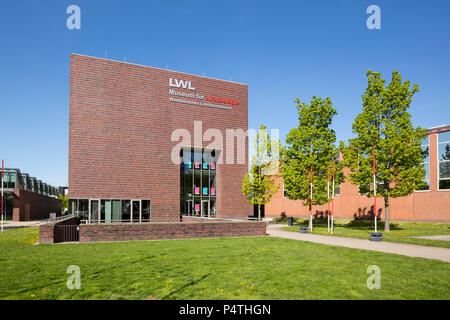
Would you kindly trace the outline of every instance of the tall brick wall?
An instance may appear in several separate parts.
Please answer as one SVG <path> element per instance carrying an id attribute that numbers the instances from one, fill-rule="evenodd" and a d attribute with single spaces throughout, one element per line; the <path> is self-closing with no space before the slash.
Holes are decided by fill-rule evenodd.
<path id="1" fill-rule="evenodd" d="M 70 65 L 69 140 L 69 197 L 85 199 L 91 198 L 110 199 L 151 199 L 152 217 L 156 219 L 168 219 L 179 220 L 180 202 L 180 167 L 171 162 L 171 150 L 178 142 L 171 142 L 171 134 L 176 129 L 188 129 L 193 139 L 182 144 L 186 146 L 194 145 L 194 121 L 202 121 L 203 135 L 207 129 L 218 128 L 223 134 L 224 147 L 228 146 L 225 136 L 226 129 L 242 129 L 246 131 L 248 127 L 248 89 L 246 85 L 170 71 L 72 54 Z M 251 207 L 246 201 L 241 192 L 241 182 L 247 170 L 248 146 L 248 139 L 245 139 L 245 155 L 243 164 L 217 164 L 217 215 L 223 217 L 247 217 L 251 212 Z M 189 105 L 169 101 L 169 78 L 189 80 L 196 89 L 195 93 L 227 98 L 239 101 L 231 110 Z M 207 147 L 212 141 L 206 141 L 194 146 Z M 234 150 L 236 155 L 237 143 L 235 142 Z M 222 151 L 222 155 L 226 158 L 226 152 Z"/>
<path id="2" fill-rule="evenodd" d="M 61 200 L 21 189 L 14 189 L 13 193 L 14 197 L 13 220 L 16 221 L 28 221 L 33 220 L 44 219 L 49 218 L 49 214 L 53 212 L 58 214 L 61 213 Z"/>
<path id="3" fill-rule="evenodd" d="M 81 242 L 110 241 L 150 240 L 163 239 L 205 238 L 214 237 L 229 237 L 252 236 L 266 236 L 266 222 L 256 222 L 244 221 L 242 222 L 188 222 L 158 223 L 137 223 L 133 224 L 125 223 L 97 224 L 84 224 L 80 225 L 79 238 Z"/>

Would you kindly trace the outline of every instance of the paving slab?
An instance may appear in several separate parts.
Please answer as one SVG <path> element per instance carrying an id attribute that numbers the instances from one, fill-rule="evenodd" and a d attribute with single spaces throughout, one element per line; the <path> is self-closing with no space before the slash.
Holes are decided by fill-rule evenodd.
<path id="1" fill-rule="evenodd" d="M 37 226 L 39 226 L 48 222 L 49 222 L 49 219 L 42 219 L 44 220 L 26 221 L 15 221 L 9 220 L 4 222 L 8 222 L 3 225 L 4 230 L 19 228 Z"/>
<path id="2" fill-rule="evenodd" d="M 450 262 L 450 249 L 446 248 L 418 245 L 390 242 L 383 241 L 381 242 L 376 242 L 363 239 L 352 238 L 320 235 L 307 233 L 306 235 L 298 232 L 286 231 L 280 229 L 288 225 L 276 224 L 269 224 L 267 227 L 267 232 L 269 236 L 296 240 L 305 241 L 323 244 L 358 249 L 369 250 L 415 257 L 439 260 L 447 262 Z"/>
<path id="3" fill-rule="evenodd" d="M 427 239 L 433 240 L 437 240 L 450 241 L 450 235 L 432 235 L 430 236 L 415 236 L 410 238 L 414 238 Z"/>

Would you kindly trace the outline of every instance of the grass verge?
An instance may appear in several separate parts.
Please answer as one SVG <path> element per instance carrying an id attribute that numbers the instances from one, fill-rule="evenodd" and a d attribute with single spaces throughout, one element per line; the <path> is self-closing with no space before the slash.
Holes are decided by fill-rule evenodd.
<path id="1" fill-rule="evenodd" d="M 354 249 L 335 247 L 299 241 L 267 237 L 225 238 L 185 240 L 144 241 L 105 243 L 34 245 L 38 238 L 38 228 L 23 228 L 6 231 L 0 236 L 0 249 L 2 253 L 0 260 L 0 299 L 145 299 L 149 297 L 160 299 L 450 299 L 450 264 L 439 261 Z M 67 290 L 66 283 L 69 276 L 66 272 L 68 265 L 78 265 L 81 270 L 81 290 Z M 381 290 L 369 290 L 366 285 L 369 265 L 378 265 L 381 270 Z"/>

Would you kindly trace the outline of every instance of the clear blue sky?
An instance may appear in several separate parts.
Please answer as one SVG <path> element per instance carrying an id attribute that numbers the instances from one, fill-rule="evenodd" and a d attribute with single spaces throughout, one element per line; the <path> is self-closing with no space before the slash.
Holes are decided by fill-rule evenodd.
<path id="1" fill-rule="evenodd" d="M 415 96 L 411 111 L 415 125 L 429 127 L 450 123 L 450 1 L 358 1 L 354 0 L 312 1 L 122 1 L 9 0 L 2 2 L 0 13 L 0 104 L 2 119 L 2 138 L 0 142 L 0 157 L 4 158 L 8 167 L 17 167 L 53 185 L 67 185 L 68 137 L 69 58 L 71 52 L 104 57 L 106 49 L 108 58 L 159 67 L 245 83 L 249 85 L 249 127 L 256 128 L 263 122 L 270 128 L 280 128 L 282 140 L 290 128 L 298 125 L 294 100 L 297 96 L 307 102 L 314 95 L 331 98 L 338 113 L 333 125 L 340 141 L 352 136 L 351 122 L 361 109 L 361 97 L 366 85 L 366 69 L 380 71 L 387 80 L 393 70 L 398 70 L 404 78 L 418 84 L 421 91 Z M 81 30 L 67 30 L 66 25 L 66 9 L 71 3 L 81 7 Z M 371 3 L 381 7 L 381 30 L 369 30 L 366 26 L 366 9 Z"/>

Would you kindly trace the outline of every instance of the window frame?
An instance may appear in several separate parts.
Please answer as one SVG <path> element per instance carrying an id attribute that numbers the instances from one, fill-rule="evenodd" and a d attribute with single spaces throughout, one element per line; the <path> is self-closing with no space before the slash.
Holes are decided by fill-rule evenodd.
<path id="1" fill-rule="evenodd" d="M 439 145 L 442 144 L 446 143 L 450 143 L 450 140 L 440 142 L 439 139 L 439 135 L 440 133 L 449 132 L 450 130 L 445 130 L 447 131 L 442 131 L 437 133 L 436 140 L 436 157 L 437 169 L 436 167 L 437 174 L 436 178 L 437 177 L 436 181 L 437 185 L 436 184 L 437 190 L 438 191 L 450 191 L 450 188 L 446 189 L 440 189 L 439 184 L 441 180 L 446 180 L 450 181 L 450 178 L 440 178 L 440 163 L 444 162 L 449 163 L 450 163 L 450 160 L 440 160 L 439 149 Z"/>
<path id="2" fill-rule="evenodd" d="M 428 154 L 428 162 L 421 162 L 420 165 L 422 166 L 425 164 L 429 165 L 428 166 L 428 176 L 429 174 L 428 180 L 426 179 L 421 180 L 424 181 L 428 181 L 428 189 L 420 190 L 414 190 L 414 194 L 415 192 L 419 193 L 426 192 L 430 192 L 431 190 L 431 149 L 430 138 L 430 134 L 427 134 L 427 139 L 428 144 L 421 144 L 421 148 L 425 146 L 428 146 L 429 149 Z"/>

